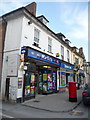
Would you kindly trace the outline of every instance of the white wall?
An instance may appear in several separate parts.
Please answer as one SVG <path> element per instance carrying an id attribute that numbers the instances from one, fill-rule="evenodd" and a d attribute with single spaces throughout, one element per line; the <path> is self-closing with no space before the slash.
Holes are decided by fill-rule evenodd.
<path id="1" fill-rule="evenodd" d="M 21 38 L 22 26 L 22 17 L 21 17 L 19 18 L 18 18 L 11 20 L 7 22 L 6 34 L 5 41 L 5 47 L 4 51 L 8 51 L 16 49 L 19 49 L 20 47 Z"/>
<path id="2" fill-rule="evenodd" d="M 2 98 L 5 94 L 6 83 L 6 79 L 8 75 L 8 69 L 9 71 L 8 65 L 8 61 L 6 59 L 10 56 L 15 55 L 19 55 L 19 52 L 21 40 L 22 25 L 22 17 L 18 17 L 20 18 L 13 19 L 8 21 L 7 24 L 6 32 L 5 41 L 4 52 L 3 61 L 2 76 L 2 96 L 3 94 Z M 17 77 L 18 76 L 14 76 L 14 79 L 16 77 L 17 80 Z M 12 84 L 14 83 L 10 81 L 10 84 Z M 13 78 L 9 76 L 10 80 L 11 79 Z M 17 49 L 19 50 L 16 50 Z"/>
<path id="3" fill-rule="evenodd" d="M 60 57 L 57 57 L 61 59 L 61 43 L 58 41 L 53 37 L 46 31 L 42 29 L 42 28 L 38 26 L 34 23 L 33 23 L 29 25 L 28 24 L 29 19 L 25 17 L 23 19 L 22 37 L 21 38 L 22 42 L 21 40 L 21 47 L 24 46 L 29 46 L 34 48 L 38 50 L 46 53 L 52 56 L 56 57 L 56 53 L 60 53 Z M 40 29 L 40 38 L 39 45 L 41 49 L 38 48 L 32 45 L 34 40 L 34 27 L 38 29 L 39 31 Z M 48 37 L 52 38 L 52 53 L 54 54 L 52 54 L 46 51 L 48 51 Z M 64 45 L 64 60 L 67 61 L 67 49 Z M 70 57 L 70 64 L 71 62 L 71 52 L 69 49 Z"/>
<path id="4" fill-rule="evenodd" d="M 7 60 L 7 55 L 9 59 L 9 56 L 15 55 L 16 56 L 17 55 L 18 57 L 19 53 L 19 49 L 18 51 L 8 52 L 4 53 L 3 59 L 3 63 L 2 76 L 2 87 L 1 85 L 2 89 L 2 96 L 4 99 L 5 95 L 6 83 L 6 79 L 7 77 L 11 79 L 12 77 L 13 76 L 8 76 L 8 69 L 9 71 L 8 64 L 9 62 Z M 15 76 L 13 77 L 17 79 L 18 76 Z M 12 83 L 13 85 L 13 82 L 9 82 Z M 17 63 L 17 65 L 18 65 L 18 64 Z M 15 86 L 16 86 L 16 85 L 15 84 Z"/>

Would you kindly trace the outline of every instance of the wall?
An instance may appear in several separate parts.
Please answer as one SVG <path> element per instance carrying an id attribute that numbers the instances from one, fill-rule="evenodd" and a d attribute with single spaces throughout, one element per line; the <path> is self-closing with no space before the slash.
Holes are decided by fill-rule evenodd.
<path id="1" fill-rule="evenodd" d="M 22 36 L 21 40 L 22 38 L 21 47 L 24 46 L 29 46 L 41 51 L 46 53 L 52 56 L 56 57 L 56 53 L 59 53 L 60 55 L 60 57 L 57 57 L 61 59 L 61 43 L 55 39 L 52 35 L 47 32 L 48 31 L 43 30 L 43 26 L 42 28 L 38 26 L 34 23 L 30 24 L 31 25 L 28 25 L 28 21 L 30 21 L 28 18 L 24 17 L 23 20 Z M 38 29 L 39 31 L 40 29 L 40 39 L 39 44 L 40 48 L 38 48 L 34 46 L 33 47 L 34 35 L 34 27 Z M 52 53 L 47 52 L 48 50 L 48 37 L 52 38 Z M 64 57 L 65 55 L 64 60 L 67 61 L 67 49 L 64 45 Z M 71 55 L 70 56 L 70 64 L 71 62 Z M 69 49 L 70 55 L 71 53 L 71 52 Z"/>
<path id="2" fill-rule="evenodd" d="M 19 54 L 19 50 L 16 51 L 4 53 L 3 59 L 3 63 L 2 76 L 2 90 L 1 88 L 2 92 L 2 96 L 4 100 L 5 99 L 5 95 L 6 83 L 6 78 L 10 78 L 10 86 L 11 84 L 10 88 L 13 84 L 13 83 L 16 77 L 16 80 L 18 76 L 17 72 L 18 72 L 16 68 L 18 67 L 18 64 L 15 64 L 14 66 L 13 62 L 18 62 L 16 61 L 17 57 L 16 59 L 11 56 L 18 56 Z M 9 58 L 12 57 L 12 63 L 10 64 Z M 10 76 L 10 72 L 13 72 L 10 70 L 14 70 L 12 71 L 16 73 L 13 75 L 12 73 Z M 10 89 L 9 93 L 11 90 L 11 88 Z M 11 66 L 11 64 L 12 64 L 12 65 Z M 12 78 L 13 78 L 13 79 L 12 80 Z M 16 85 L 15 84 L 15 86 L 16 86 Z M 10 94 L 10 95 L 11 95 L 12 94 Z"/>
<path id="3" fill-rule="evenodd" d="M 6 33 L 5 42 L 5 46 L 4 51 L 9 51 L 17 49 L 21 48 L 20 47 L 21 38 L 22 26 L 22 17 L 21 17 L 19 18 L 18 18 L 8 21 L 7 26 Z"/>
<path id="4" fill-rule="evenodd" d="M 80 70 L 81 69 L 83 69 L 82 64 L 83 66 L 83 58 L 79 56 L 72 52 L 72 53 L 71 57 L 72 55 L 72 60 L 71 61 L 73 65 L 75 63 L 74 59 L 73 55 L 74 56 L 79 59 Z"/>
<path id="5" fill-rule="evenodd" d="M 1 77 L 2 69 L 3 55 L 4 43 L 5 37 L 6 27 L 6 23 L 1 23 L 0 26 L 0 92 L 1 90 Z"/>
<path id="6" fill-rule="evenodd" d="M 11 66 L 10 68 L 9 63 L 9 61 L 8 61 L 10 57 L 11 56 L 15 56 L 17 57 L 19 55 L 20 51 L 19 51 L 21 43 L 21 39 L 22 25 L 22 17 L 14 19 L 13 19 L 7 22 L 6 34 L 5 39 L 4 54 L 3 58 L 3 62 L 2 77 L 2 96 L 4 100 L 5 96 L 6 82 L 6 80 L 7 77 L 10 78 L 10 84 L 12 87 L 15 83 L 14 82 L 15 78 L 17 81 L 18 76 L 17 74 L 15 75 L 9 75 L 8 72 L 9 71 L 13 68 L 13 72 L 15 69 L 15 73 L 19 72 L 17 70 L 18 64 L 14 65 L 16 66 Z M 15 93 L 16 89 L 12 92 L 11 92 L 12 90 L 10 87 L 10 99 L 13 98 L 11 99 L 15 99 L 16 95 L 15 94 L 17 93 L 13 94 L 14 91 Z M 12 57 L 12 60 L 16 59 Z M 17 85 L 13 86 L 16 87 L 16 86 Z M 12 93 L 12 96 L 11 94 Z"/>

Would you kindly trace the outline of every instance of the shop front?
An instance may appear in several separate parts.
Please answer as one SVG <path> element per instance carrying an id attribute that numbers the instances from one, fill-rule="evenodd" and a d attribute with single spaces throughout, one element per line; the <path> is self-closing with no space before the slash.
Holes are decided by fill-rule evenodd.
<path id="1" fill-rule="evenodd" d="M 24 76 L 23 93 L 23 99 L 25 100 L 33 98 L 35 98 L 36 95 L 41 94 L 48 94 L 57 92 L 57 69 L 59 68 L 60 64 L 60 63 L 59 59 L 55 58 L 44 53 L 37 50 L 33 49 L 29 47 L 24 48 L 25 52 L 24 53 L 24 72 L 25 72 Z M 23 52 L 23 49 L 22 50 Z"/>
<path id="2" fill-rule="evenodd" d="M 73 69 L 74 71 L 74 66 L 70 64 L 61 62 L 60 65 L 60 71 L 59 72 L 60 80 L 59 84 L 60 82 L 59 89 L 60 87 L 60 91 L 64 91 L 67 90 L 69 83 L 69 82 L 73 82 L 74 81 L 73 78 L 74 74 Z"/>

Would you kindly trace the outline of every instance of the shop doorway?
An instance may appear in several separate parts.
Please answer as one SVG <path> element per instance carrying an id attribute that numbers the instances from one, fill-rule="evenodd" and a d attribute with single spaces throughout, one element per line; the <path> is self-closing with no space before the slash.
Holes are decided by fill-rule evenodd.
<path id="1" fill-rule="evenodd" d="M 35 97 L 35 84 L 34 86 L 35 82 L 35 73 L 27 71 L 25 75 L 25 88 L 24 97 L 25 99 L 29 99 L 33 97 Z"/>
<path id="2" fill-rule="evenodd" d="M 66 85 L 67 85 L 69 81 L 70 83 L 70 73 L 66 73 Z"/>
<path id="3" fill-rule="evenodd" d="M 5 92 L 6 100 L 9 100 L 9 88 L 10 82 L 10 78 L 6 78 L 6 88 Z"/>
<path id="4" fill-rule="evenodd" d="M 36 72 L 35 77 L 35 94 L 38 95 L 39 91 L 39 74 L 40 73 Z"/>

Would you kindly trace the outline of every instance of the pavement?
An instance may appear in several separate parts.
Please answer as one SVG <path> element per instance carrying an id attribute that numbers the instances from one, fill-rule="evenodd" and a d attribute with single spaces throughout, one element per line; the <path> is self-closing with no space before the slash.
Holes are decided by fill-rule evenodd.
<path id="1" fill-rule="evenodd" d="M 79 107 L 77 106 L 81 103 L 82 99 L 82 93 L 83 89 L 79 89 L 78 91 L 77 89 L 77 102 L 70 102 L 69 99 L 69 93 L 68 91 L 60 93 L 61 92 L 52 94 L 44 95 L 37 95 L 35 99 L 31 99 L 22 103 L 22 105 L 23 105 L 34 108 L 47 111 L 55 112 L 59 113 L 57 112 L 68 112 L 73 110 L 77 107 Z"/>

